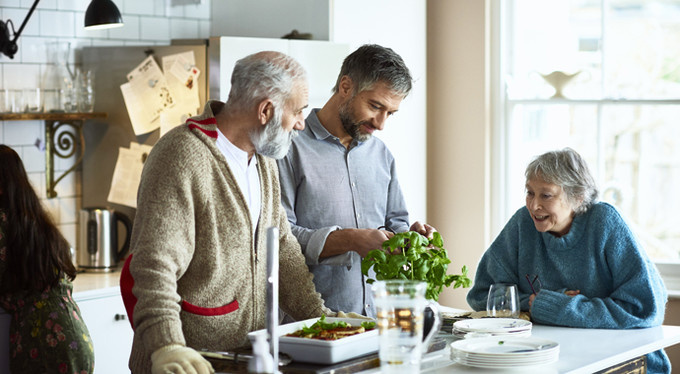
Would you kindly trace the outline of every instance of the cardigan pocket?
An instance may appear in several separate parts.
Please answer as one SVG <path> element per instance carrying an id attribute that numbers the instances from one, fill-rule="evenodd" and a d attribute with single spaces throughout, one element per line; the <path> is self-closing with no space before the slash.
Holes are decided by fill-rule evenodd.
<path id="1" fill-rule="evenodd" d="M 223 306 L 210 308 L 197 306 L 190 303 L 185 300 L 181 300 L 181 309 L 186 312 L 192 314 L 203 316 L 216 316 L 225 315 L 233 312 L 239 309 L 239 305 L 237 299 Z"/>

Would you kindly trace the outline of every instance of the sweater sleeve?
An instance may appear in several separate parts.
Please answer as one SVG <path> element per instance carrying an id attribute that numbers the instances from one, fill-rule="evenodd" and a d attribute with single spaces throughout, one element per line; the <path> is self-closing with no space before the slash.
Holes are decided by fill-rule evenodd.
<path id="1" fill-rule="evenodd" d="M 283 208 L 279 207 L 280 245 L 280 262 L 279 277 L 281 308 L 285 312 L 297 320 L 319 317 L 323 314 L 331 315 L 330 309 L 326 308 L 320 294 L 316 290 L 313 281 L 313 276 L 309 271 L 299 245 L 291 230 Z"/>
<path id="2" fill-rule="evenodd" d="M 585 292 L 581 289 L 581 294 L 571 297 L 562 292 L 547 290 L 540 291 L 533 303 L 531 309 L 532 319 L 540 323 L 586 328 L 641 328 L 659 325 L 663 322 L 667 293 L 658 272 L 636 240 L 629 228 L 613 207 L 606 205 L 606 215 L 597 221 L 598 225 L 589 225 L 589 231 L 586 236 L 588 245 L 596 247 L 600 245 L 605 254 L 605 266 L 609 267 L 598 271 L 608 271 L 611 276 L 611 288 L 601 284 L 599 289 L 594 287 Z M 582 259 L 582 262 L 595 261 L 592 259 Z M 596 265 L 594 269 L 601 268 Z"/>
<path id="3" fill-rule="evenodd" d="M 138 206 L 131 240 L 132 256 L 130 264 L 130 272 L 134 280 L 133 293 L 138 300 L 134 310 L 134 325 L 145 346 L 150 352 L 169 344 L 185 344 L 180 317 L 180 297 L 177 291 L 177 281 L 186 270 L 193 256 L 195 239 L 194 213 L 196 208 L 192 188 L 192 174 L 195 170 L 183 155 L 186 148 L 159 141 L 146 161 L 138 193 Z"/>

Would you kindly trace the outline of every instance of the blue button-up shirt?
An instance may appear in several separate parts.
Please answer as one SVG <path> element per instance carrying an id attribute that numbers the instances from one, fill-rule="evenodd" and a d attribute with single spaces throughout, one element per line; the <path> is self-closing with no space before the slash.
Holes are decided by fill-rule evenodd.
<path id="1" fill-rule="evenodd" d="M 373 137 L 364 142 L 352 141 L 349 149 L 342 145 L 339 138 L 329 133 L 319 121 L 316 112 L 320 109 L 313 109 L 306 120 L 306 127 L 293 141 L 287 156 L 278 161 L 283 206 L 287 212 L 293 233 L 300 243 L 309 269 L 314 275 L 314 284 L 330 309 L 363 314 L 375 318 L 375 311 L 370 285 L 366 284 L 361 272 L 361 257 L 349 247 L 346 254 L 319 259 L 327 237 L 334 230 L 348 228 L 377 228 L 384 225 L 396 232 L 408 231 L 408 214 L 396 173 L 395 161 L 391 153 L 380 139 Z"/>

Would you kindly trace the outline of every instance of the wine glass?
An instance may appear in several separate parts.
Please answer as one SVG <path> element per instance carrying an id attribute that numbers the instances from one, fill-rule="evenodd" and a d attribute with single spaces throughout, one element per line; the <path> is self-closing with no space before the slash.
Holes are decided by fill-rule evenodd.
<path id="1" fill-rule="evenodd" d="M 517 286 L 515 284 L 503 283 L 498 283 L 490 285 L 487 302 L 487 315 L 491 317 L 512 318 L 518 318 L 520 313 L 519 299 Z"/>

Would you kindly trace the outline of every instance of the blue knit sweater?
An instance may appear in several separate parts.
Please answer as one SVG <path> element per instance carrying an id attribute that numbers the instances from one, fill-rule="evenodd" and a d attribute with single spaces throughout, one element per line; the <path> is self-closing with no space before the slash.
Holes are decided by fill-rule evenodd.
<path id="1" fill-rule="evenodd" d="M 513 283 L 518 285 L 521 309 L 530 311 L 532 320 L 536 323 L 583 328 L 598 328 L 619 329 L 652 327 L 663 323 L 667 293 L 656 267 L 649 259 L 620 215 L 612 205 L 600 202 L 591 207 L 585 214 L 577 215 L 574 219 L 569 233 L 559 238 L 547 233 L 538 232 L 527 209 L 522 208 L 518 210 L 486 252 L 479 263 L 473 286 L 467 296 L 467 301 L 474 310 L 485 310 L 489 286 L 494 283 Z M 670 373 L 670 362 L 662 349 L 648 355 L 648 373 Z M 539 276 L 541 288 L 529 309 L 529 301 L 532 291 L 525 277 L 526 273 Z M 580 290 L 580 294 L 572 297 L 565 294 L 565 290 Z"/>

